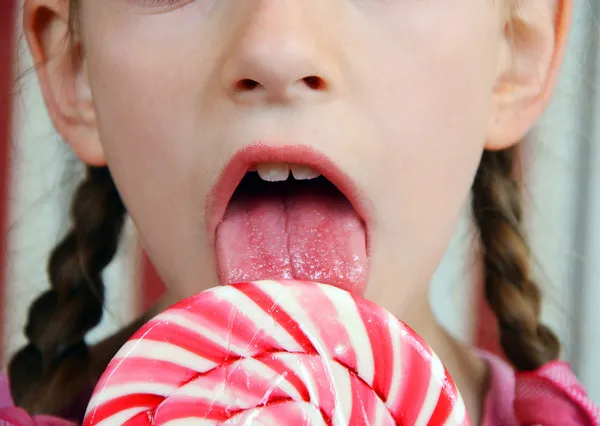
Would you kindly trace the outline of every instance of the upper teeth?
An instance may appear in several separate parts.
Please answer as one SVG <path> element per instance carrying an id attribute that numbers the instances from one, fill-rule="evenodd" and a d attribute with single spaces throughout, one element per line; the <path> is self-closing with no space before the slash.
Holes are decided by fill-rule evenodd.
<path id="1" fill-rule="evenodd" d="M 261 163 L 256 165 L 256 169 L 261 179 L 265 181 L 274 182 L 284 181 L 288 179 L 291 172 L 295 180 L 304 180 L 317 178 L 320 174 L 310 167 L 303 165 L 280 163 Z"/>
<path id="2" fill-rule="evenodd" d="M 293 177 L 297 180 L 305 180 L 314 179 L 320 176 L 320 173 L 311 168 L 307 166 L 301 165 L 291 165 L 291 170 Z"/>

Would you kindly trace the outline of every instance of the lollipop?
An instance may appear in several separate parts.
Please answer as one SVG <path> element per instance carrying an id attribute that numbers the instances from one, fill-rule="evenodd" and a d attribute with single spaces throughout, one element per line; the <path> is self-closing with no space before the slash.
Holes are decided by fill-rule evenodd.
<path id="1" fill-rule="evenodd" d="M 452 380 L 439 359 L 419 336 L 389 313 L 372 303 L 337 288 L 316 283 L 292 281 L 263 281 L 214 288 L 179 303 L 153 319 L 137 332 L 113 359 L 96 387 L 86 414 L 84 425 L 301 425 L 373 426 L 396 425 L 466 426 L 470 424 L 463 402 Z"/>

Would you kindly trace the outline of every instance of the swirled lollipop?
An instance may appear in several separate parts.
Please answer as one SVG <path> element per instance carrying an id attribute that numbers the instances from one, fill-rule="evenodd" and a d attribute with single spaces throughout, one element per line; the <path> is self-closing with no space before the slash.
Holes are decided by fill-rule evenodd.
<path id="1" fill-rule="evenodd" d="M 372 303 L 337 288 L 316 283 L 293 281 L 263 281 L 214 288 L 180 302 L 156 317 L 139 330 L 116 355 L 99 381 L 87 411 L 83 425 L 354 425 L 397 425 L 466 426 L 470 424 L 463 402 L 451 378 L 438 358 L 420 337 L 388 312 Z"/>

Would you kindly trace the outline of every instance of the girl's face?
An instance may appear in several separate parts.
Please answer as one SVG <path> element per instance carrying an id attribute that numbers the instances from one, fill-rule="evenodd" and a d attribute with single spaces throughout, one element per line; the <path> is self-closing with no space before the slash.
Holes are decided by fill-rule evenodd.
<path id="1" fill-rule="evenodd" d="M 226 281 L 262 278 L 304 278 L 334 283 L 359 292 L 397 313 L 407 301 L 422 298 L 451 236 L 467 197 L 483 148 L 503 148 L 517 141 L 534 119 L 534 112 L 509 122 L 520 111 L 507 100 L 508 70 L 513 58 L 505 29 L 505 3 L 485 0 L 301 0 L 104 0 L 81 0 L 77 42 L 83 46 L 83 63 L 60 76 L 74 88 L 66 96 L 78 111 L 75 131 L 62 105 L 50 110 L 56 125 L 83 160 L 98 164 L 106 160 L 150 257 L 172 291 L 180 298 Z M 285 164 L 305 165 L 323 174 L 344 193 L 344 198 L 320 181 L 289 182 L 288 187 L 260 181 L 230 201 L 232 192 L 246 171 L 258 167 L 263 175 L 279 178 Z M 42 79 L 47 100 L 53 90 L 61 88 L 50 74 Z"/>

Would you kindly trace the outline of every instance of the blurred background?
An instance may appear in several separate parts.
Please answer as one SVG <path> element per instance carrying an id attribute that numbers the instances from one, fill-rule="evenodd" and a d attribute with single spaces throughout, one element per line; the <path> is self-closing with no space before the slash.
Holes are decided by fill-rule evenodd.
<path id="1" fill-rule="evenodd" d="M 535 259 L 535 272 L 545 294 L 544 319 L 559 334 L 564 345 L 564 358 L 570 362 L 596 402 L 600 402 L 600 243 L 600 99 L 598 91 L 600 80 L 600 2 L 589 0 L 576 1 L 573 29 L 559 85 L 551 107 L 525 146 L 528 229 Z M 72 192 L 81 176 L 82 168 L 52 129 L 44 107 L 28 53 L 21 37 L 18 23 L 9 21 L 21 11 L 10 12 L 10 0 L 0 0 L 0 67 L 0 177 L 5 191 L 0 191 L 0 223 L 8 232 L 1 234 L 4 260 L 0 260 L 0 309 L 3 316 L 1 355 L 4 367 L 10 355 L 25 342 L 22 333 L 27 309 L 33 298 L 47 287 L 45 264 L 50 250 L 66 231 L 69 224 L 68 207 Z M 473 243 L 473 231 L 466 213 L 434 279 L 431 299 L 439 318 L 451 331 L 464 340 L 491 350 L 495 349 L 494 324 L 479 295 L 480 273 Z M 129 224 L 118 258 L 105 274 L 108 292 L 107 312 L 101 325 L 90 336 L 90 341 L 97 341 L 137 316 L 160 292 L 161 287 L 137 245 L 135 229 Z M 7 101 L 8 93 L 15 93 L 12 108 Z M 13 126 L 8 134 L 7 123 Z"/>

